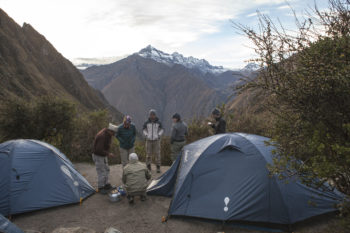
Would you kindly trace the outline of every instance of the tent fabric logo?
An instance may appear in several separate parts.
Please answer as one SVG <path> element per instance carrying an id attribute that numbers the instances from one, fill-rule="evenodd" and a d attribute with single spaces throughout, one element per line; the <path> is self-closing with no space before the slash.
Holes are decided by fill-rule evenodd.
<path id="1" fill-rule="evenodd" d="M 61 169 L 63 173 L 67 175 L 71 180 L 74 180 L 69 170 L 65 165 L 61 165 Z"/>
<path id="2" fill-rule="evenodd" d="M 229 197 L 225 197 L 224 200 L 225 205 L 224 210 L 226 213 L 228 210 L 228 203 L 230 202 L 230 198 Z"/>

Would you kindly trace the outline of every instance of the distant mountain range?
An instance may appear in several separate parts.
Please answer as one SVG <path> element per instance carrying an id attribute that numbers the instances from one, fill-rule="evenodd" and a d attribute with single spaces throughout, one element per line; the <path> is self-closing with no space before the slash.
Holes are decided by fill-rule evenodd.
<path id="1" fill-rule="evenodd" d="M 212 66 L 206 60 L 189 57 L 185 57 L 178 53 L 169 54 L 161 51 L 151 46 L 147 47 L 123 59 L 110 64 L 104 65 L 92 66 L 81 71 L 85 78 L 92 87 L 102 91 L 109 103 L 124 113 L 132 116 L 139 129 L 147 116 L 149 108 L 155 108 L 158 112 L 159 117 L 163 120 L 167 129 L 171 127 L 171 116 L 176 112 L 180 113 L 187 120 L 197 117 L 204 116 L 208 116 L 213 108 L 219 104 L 226 103 L 229 99 L 233 92 L 232 88 L 241 82 L 241 77 L 249 75 L 254 75 L 257 67 L 251 64 L 241 70 L 229 70 L 219 66 Z"/>
<path id="2" fill-rule="evenodd" d="M 190 69 L 195 69 L 203 73 L 204 74 L 208 73 L 219 74 L 229 70 L 227 69 L 226 69 L 221 66 L 213 66 L 209 64 L 209 62 L 204 59 L 200 59 L 192 57 L 193 56 L 188 57 L 184 57 L 184 56 L 176 52 L 169 54 L 156 49 L 150 45 L 138 52 L 137 54 L 145 58 L 149 58 L 160 63 L 163 63 L 169 66 L 174 66 L 172 65 L 177 64 L 182 65 Z"/>
<path id="3" fill-rule="evenodd" d="M 119 122 L 122 118 L 122 114 L 109 104 L 100 91 L 91 88 L 85 80 L 80 72 L 70 61 L 66 59 L 48 42 L 44 36 L 40 34 L 30 25 L 25 23 L 22 27 L 15 23 L 4 11 L 0 9 L 0 84 L 1 88 L 0 97 L 0 101 L 8 99 L 12 97 L 21 98 L 26 100 L 30 100 L 37 96 L 52 95 L 62 97 L 70 100 L 77 104 L 80 110 L 84 111 L 88 110 L 109 109 L 115 120 Z"/>

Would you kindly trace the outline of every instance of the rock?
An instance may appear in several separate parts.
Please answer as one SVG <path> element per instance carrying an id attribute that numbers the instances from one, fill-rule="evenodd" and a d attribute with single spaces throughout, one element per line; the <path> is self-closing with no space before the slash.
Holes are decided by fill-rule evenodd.
<path id="1" fill-rule="evenodd" d="M 25 230 L 24 233 L 41 233 L 41 232 L 33 230 Z"/>
<path id="2" fill-rule="evenodd" d="M 71 228 L 57 228 L 51 233 L 96 233 L 96 231 L 94 230 L 81 227 L 73 227 Z"/>
<path id="3" fill-rule="evenodd" d="M 106 229 L 104 233 L 123 233 L 118 230 L 114 228 L 110 227 L 111 228 Z"/>

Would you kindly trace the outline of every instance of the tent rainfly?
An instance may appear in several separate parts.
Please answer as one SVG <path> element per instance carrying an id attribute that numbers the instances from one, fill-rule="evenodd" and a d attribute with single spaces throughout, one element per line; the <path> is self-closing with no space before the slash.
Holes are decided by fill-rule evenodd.
<path id="1" fill-rule="evenodd" d="M 63 153 L 53 146 L 43 142 L 34 140 L 13 140 L 0 144 L 0 214 L 7 216 L 20 213 L 57 206 L 80 202 L 87 197 L 95 193 L 95 191 L 85 178 L 75 170 L 73 165 Z"/>
<path id="2" fill-rule="evenodd" d="M 270 140 L 261 136 L 238 133 L 231 133 L 212 136 L 195 142 L 184 147 L 182 153 L 167 172 L 148 186 L 148 195 L 173 196 L 168 212 L 169 216 L 189 216 L 224 221 L 237 221 L 258 222 L 289 225 L 315 216 L 335 211 L 336 205 L 343 200 L 344 195 L 336 190 L 314 189 L 303 184 L 297 176 L 291 177 L 287 180 L 281 180 L 276 176 L 270 177 L 268 172 L 267 165 L 272 163 L 272 154 L 273 146 L 267 146 L 265 142 Z"/>

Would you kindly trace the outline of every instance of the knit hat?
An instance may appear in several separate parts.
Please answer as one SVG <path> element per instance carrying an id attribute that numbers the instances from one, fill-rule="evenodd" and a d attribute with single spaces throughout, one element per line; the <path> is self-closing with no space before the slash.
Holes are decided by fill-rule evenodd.
<path id="1" fill-rule="evenodd" d="M 153 115 L 151 114 L 157 115 L 156 112 L 156 110 L 155 109 L 151 109 L 149 112 L 149 115 Z"/>
<path id="2" fill-rule="evenodd" d="M 127 123 L 131 123 L 132 119 L 129 115 L 126 115 L 123 120 L 123 122 Z"/>
<path id="3" fill-rule="evenodd" d="M 132 153 L 129 155 L 129 159 L 130 161 L 135 160 L 137 161 L 138 159 L 138 155 L 136 153 Z"/>
<path id="4" fill-rule="evenodd" d="M 181 119 L 181 118 L 180 114 L 176 113 L 175 113 L 172 118 L 175 119 L 177 119 L 179 122 Z"/>
<path id="5" fill-rule="evenodd" d="M 116 132 L 117 132 L 118 128 L 118 126 L 114 125 L 111 123 L 109 123 L 108 130 L 110 130 Z"/>
<path id="6" fill-rule="evenodd" d="M 215 108 L 212 112 L 213 115 L 220 115 L 221 113 L 219 109 Z"/>

